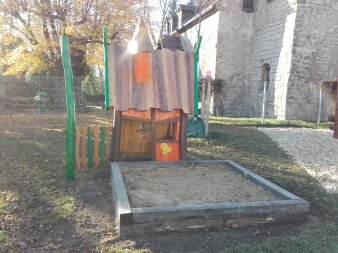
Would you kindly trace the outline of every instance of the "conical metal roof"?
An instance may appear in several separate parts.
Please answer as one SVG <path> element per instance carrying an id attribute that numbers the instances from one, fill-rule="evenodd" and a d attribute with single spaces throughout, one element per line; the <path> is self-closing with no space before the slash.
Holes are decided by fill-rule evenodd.
<path id="1" fill-rule="evenodd" d="M 133 43 L 136 43 L 137 47 L 136 53 L 143 52 L 147 52 L 154 51 L 153 43 L 151 41 L 144 21 L 142 18 L 140 19 L 132 39 Z"/>

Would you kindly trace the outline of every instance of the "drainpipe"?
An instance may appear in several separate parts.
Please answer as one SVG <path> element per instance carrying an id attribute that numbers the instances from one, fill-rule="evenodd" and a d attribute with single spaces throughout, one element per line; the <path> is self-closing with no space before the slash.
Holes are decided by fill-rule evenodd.
<path id="1" fill-rule="evenodd" d="M 317 124 L 320 124 L 321 120 L 322 108 L 322 95 L 323 81 L 321 81 L 319 96 L 319 104 L 318 113 Z"/>
<path id="2" fill-rule="evenodd" d="M 264 85 L 263 98 L 262 113 L 262 124 L 266 123 L 265 122 L 265 109 L 266 99 L 266 95 L 267 81 L 264 81 Z"/>

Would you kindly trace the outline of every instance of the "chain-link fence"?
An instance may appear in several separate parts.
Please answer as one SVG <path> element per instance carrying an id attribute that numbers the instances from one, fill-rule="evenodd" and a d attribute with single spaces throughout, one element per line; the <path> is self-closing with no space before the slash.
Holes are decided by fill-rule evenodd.
<path id="1" fill-rule="evenodd" d="M 10 114 L 23 113 L 32 114 L 48 112 L 49 113 L 61 113 L 66 112 L 66 97 L 64 81 L 64 77 L 38 76 L 19 77 L 7 76 L 0 76 L 0 114 Z M 102 108 L 104 104 L 104 95 L 99 93 L 89 95 L 82 86 L 83 81 L 83 77 L 74 77 L 74 89 L 75 107 L 77 112 L 88 112 L 93 108 Z"/>

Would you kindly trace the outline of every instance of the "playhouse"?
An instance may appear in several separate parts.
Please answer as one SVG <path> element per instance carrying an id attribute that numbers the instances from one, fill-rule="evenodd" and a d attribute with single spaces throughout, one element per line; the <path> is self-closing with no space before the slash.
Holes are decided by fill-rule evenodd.
<path id="1" fill-rule="evenodd" d="M 168 49 L 154 50 L 142 18 L 138 25 L 132 41 L 133 48 L 113 44 L 108 46 L 106 68 L 108 68 L 108 86 L 106 107 L 115 109 L 112 142 L 112 161 L 120 161 L 122 156 L 147 157 L 157 161 L 174 161 L 186 159 L 186 140 L 187 114 L 194 114 L 194 54 L 181 51 L 172 51 Z"/>

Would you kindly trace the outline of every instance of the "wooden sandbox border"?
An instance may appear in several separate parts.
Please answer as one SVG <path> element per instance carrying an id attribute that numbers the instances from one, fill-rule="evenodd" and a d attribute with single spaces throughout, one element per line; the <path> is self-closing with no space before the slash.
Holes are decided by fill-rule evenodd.
<path id="1" fill-rule="evenodd" d="M 232 219 L 248 217 L 261 217 L 276 216 L 283 217 L 303 214 L 309 212 L 309 203 L 302 199 L 269 181 L 252 172 L 240 165 L 230 160 L 201 160 L 197 161 L 159 162 L 129 162 L 111 163 L 111 175 L 112 193 L 115 210 L 115 219 L 120 233 L 127 234 L 123 231 L 130 231 L 137 225 L 149 225 L 163 223 L 178 222 L 195 219 L 199 220 L 226 219 Z M 242 175 L 249 180 L 282 198 L 281 200 L 232 203 L 217 204 L 189 205 L 142 208 L 132 208 L 129 201 L 126 189 L 121 172 L 120 167 L 135 168 L 133 169 L 144 168 L 150 169 L 153 168 L 174 168 L 178 166 L 183 166 L 209 165 L 224 165 L 229 167 L 234 171 Z"/>

